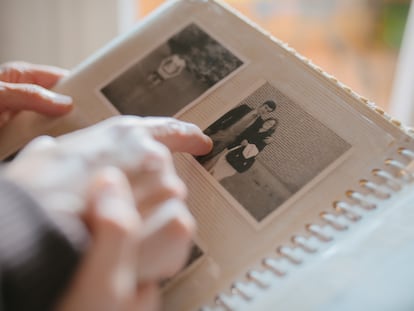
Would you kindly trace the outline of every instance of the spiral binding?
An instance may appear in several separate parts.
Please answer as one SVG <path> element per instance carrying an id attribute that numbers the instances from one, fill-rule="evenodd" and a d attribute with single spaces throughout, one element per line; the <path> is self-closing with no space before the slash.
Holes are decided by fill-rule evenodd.
<path id="1" fill-rule="evenodd" d="M 297 266 L 302 265 L 307 256 L 317 253 L 321 246 L 332 241 L 337 233 L 346 230 L 355 223 L 359 222 L 365 215 L 378 208 L 376 201 L 390 199 L 394 194 L 402 190 L 403 186 L 414 181 L 414 151 L 403 147 L 398 149 L 397 153 L 400 159 L 385 159 L 383 169 L 376 168 L 371 171 L 372 178 L 370 180 L 364 179 L 359 181 L 360 191 L 349 190 L 345 192 L 346 200 L 332 202 L 333 209 L 328 212 L 322 212 L 319 216 L 322 224 L 310 224 L 306 225 L 307 236 L 295 235 L 291 238 L 292 246 L 281 246 L 277 248 L 272 256 L 263 258 L 259 266 L 247 272 L 243 280 L 233 283 L 229 292 L 219 294 L 212 305 L 203 307 L 198 311 L 235 311 L 243 307 L 256 296 L 258 291 L 263 291 L 274 285 L 277 281 L 281 280 Z"/>

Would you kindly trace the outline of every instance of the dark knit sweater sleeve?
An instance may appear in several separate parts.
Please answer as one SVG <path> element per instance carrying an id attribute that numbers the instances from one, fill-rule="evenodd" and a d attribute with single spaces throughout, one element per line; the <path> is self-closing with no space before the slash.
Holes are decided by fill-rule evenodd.
<path id="1" fill-rule="evenodd" d="M 10 182 L 0 179 L 0 310 L 15 311 L 39 310 L 43 311 L 52 310 L 55 303 L 67 286 L 78 264 L 87 241 L 87 232 L 80 220 L 72 216 L 57 213 L 53 214 L 47 212 L 38 205 L 36 201 L 23 190 Z"/>

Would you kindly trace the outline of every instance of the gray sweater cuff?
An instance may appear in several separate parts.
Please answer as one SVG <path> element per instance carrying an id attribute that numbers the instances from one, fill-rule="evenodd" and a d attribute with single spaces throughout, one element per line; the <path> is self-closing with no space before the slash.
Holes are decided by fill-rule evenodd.
<path id="1" fill-rule="evenodd" d="M 64 291 L 75 272 L 88 241 L 88 236 L 86 228 L 78 218 L 60 213 L 49 214 L 25 191 L 9 181 L 0 178 L 0 310 L 13 310 L 17 311 L 30 310 L 52 310 L 56 302 Z"/>

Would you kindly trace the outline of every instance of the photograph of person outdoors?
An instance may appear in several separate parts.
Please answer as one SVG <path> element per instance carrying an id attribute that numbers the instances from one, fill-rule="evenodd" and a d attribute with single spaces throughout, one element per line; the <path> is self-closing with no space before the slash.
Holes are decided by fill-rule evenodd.
<path id="1" fill-rule="evenodd" d="M 177 54 L 170 55 L 162 60 L 158 68 L 147 77 L 148 82 L 154 87 L 166 80 L 173 78 L 179 75 L 186 66 L 186 61 Z"/>
<path id="2" fill-rule="evenodd" d="M 197 159 L 208 171 L 214 166 L 218 159 L 218 155 L 230 146 L 234 147 L 234 143 L 239 141 L 242 134 L 248 129 L 252 132 L 257 132 L 259 128 L 263 125 L 264 121 L 276 108 L 276 104 L 273 100 L 268 100 L 254 108 L 253 108 L 246 104 L 240 105 L 230 110 L 217 120 L 203 132 L 213 140 L 213 149 L 206 156 L 197 157 Z"/>
<path id="3" fill-rule="evenodd" d="M 122 114 L 145 116 L 172 116 L 210 90 L 217 86 L 228 78 L 243 66 L 244 62 L 228 48 L 205 31 L 198 25 L 191 23 L 178 31 L 147 53 L 144 57 L 137 55 L 136 63 L 129 66 L 127 70 L 116 75 L 101 90 L 102 95 Z"/>

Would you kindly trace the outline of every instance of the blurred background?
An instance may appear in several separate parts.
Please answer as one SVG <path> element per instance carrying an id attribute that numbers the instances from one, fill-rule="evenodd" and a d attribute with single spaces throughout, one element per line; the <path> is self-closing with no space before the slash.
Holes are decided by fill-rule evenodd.
<path id="1" fill-rule="evenodd" d="M 280 39 L 284 41 L 318 65 L 360 94 L 370 99 L 388 111 L 395 84 L 395 78 L 401 53 L 401 45 L 410 5 L 410 0 L 226 0 L 226 2 Z M 126 31 L 161 4 L 161 0 L 0 0 L 0 62 L 18 59 L 51 64 L 71 68 L 115 36 Z"/>
<path id="2" fill-rule="evenodd" d="M 370 99 L 387 110 L 390 99 L 400 48 L 410 5 L 410 0 L 227 0 L 228 3 L 278 38 L 284 41 L 325 70 L 352 88 L 358 93 Z M 154 9 L 161 1 L 142 1 L 140 4 L 139 17 L 144 16 Z"/>

